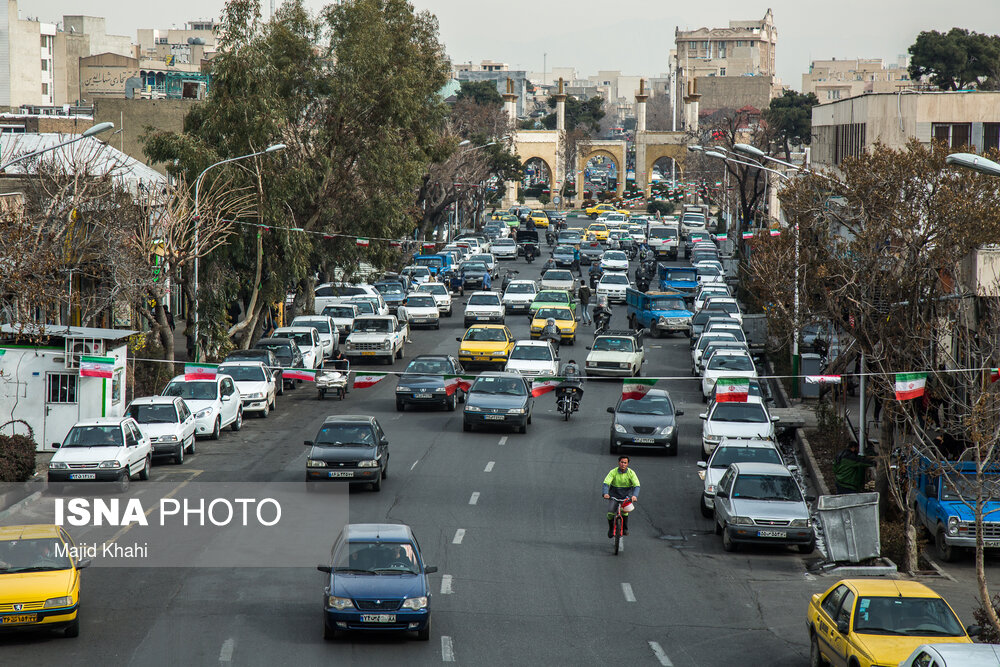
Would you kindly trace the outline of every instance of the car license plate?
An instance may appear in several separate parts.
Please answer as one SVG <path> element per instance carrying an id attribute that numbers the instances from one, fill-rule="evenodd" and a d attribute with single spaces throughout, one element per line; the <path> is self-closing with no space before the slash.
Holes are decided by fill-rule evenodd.
<path id="1" fill-rule="evenodd" d="M 634 441 L 635 443 L 644 444 L 650 444 L 654 443 L 654 439 L 652 438 L 635 438 Z"/>
<path id="2" fill-rule="evenodd" d="M 417 393 L 412 396 L 417 399 L 422 399 L 431 398 L 433 394 L 427 393 Z"/>
<path id="3" fill-rule="evenodd" d="M 484 415 L 484 419 L 489 420 L 502 420 L 505 418 L 504 415 L 490 414 L 486 414 L 488 415 Z"/>
<path id="4" fill-rule="evenodd" d="M 68 476 L 72 480 L 92 480 L 96 479 L 96 473 L 73 473 Z"/>
<path id="5" fill-rule="evenodd" d="M 757 537 L 783 538 L 787 537 L 786 531 L 762 530 L 757 533 Z"/>
<path id="6" fill-rule="evenodd" d="M 396 615 L 382 614 L 362 614 L 362 622 L 367 623 L 396 623 Z"/>
<path id="7" fill-rule="evenodd" d="M 484 356 L 478 356 L 474 358 L 477 361 L 490 361 L 492 357 Z"/>
<path id="8" fill-rule="evenodd" d="M 476 317 L 477 321 L 487 321 L 491 319 L 491 317 L 487 315 L 481 315 Z"/>
<path id="9" fill-rule="evenodd" d="M 375 355 L 375 351 L 363 351 L 361 352 L 362 356 L 373 356 Z"/>
<path id="10" fill-rule="evenodd" d="M 328 471 L 328 477 L 332 478 L 343 477 L 354 477 L 354 471 Z"/>
<path id="11" fill-rule="evenodd" d="M 37 621 L 37 614 L 22 614 L 20 615 L 2 616 L 2 623 L 5 624 L 33 623 Z"/>

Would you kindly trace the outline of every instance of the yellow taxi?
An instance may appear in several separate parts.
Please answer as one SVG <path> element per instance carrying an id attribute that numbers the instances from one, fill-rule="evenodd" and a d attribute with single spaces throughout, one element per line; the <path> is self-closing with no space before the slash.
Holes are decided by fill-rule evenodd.
<path id="1" fill-rule="evenodd" d="M 608 239 L 610 231 L 607 225 L 603 223 L 593 223 L 586 228 L 585 235 L 593 240 L 604 241 Z"/>
<path id="2" fill-rule="evenodd" d="M 78 549 L 70 536 L 61 528 L 55 525 L 24 525 L 0 527 L 0 631 L 12 630 L 63 629 L 66 637 L 77 637 L 79 633 L 79 613 L 80 570 L 90 565 L 90 559 L 78 559 Z"/>
<path id="3" fill-rule="evenodd" d="M 530 219 L 536 227 L 549 228 L 549 219 L 543 210 L 534 210 L 531 212 Z"/>
<path id="4" fill-rule="evenodd" d="M 592 218 L 595 218 L 602 213 L 624 212 L 626 211 L 619 210 L 615 205 L 604 203 L 600 203 L 585 209 L 586 214 Z"/>
<path id="5" fill-rule="evenodd" d="M 561 336 L 561 343 L 572 345 L 576 342 L 577 323 L 574 313 L 568 306 L 544 306 L 539 308 L 534 312 L 530 327 L 530 335 L 532 339 L 540 339 L 540 333 L 548 318 L 553 318 Z"/>
<path id="6" fill-rule="evenodd" d="M 901 664 L 921 643 L 968 643 L 972 641 L 953 610 L 943 598 L 925 585 L 913 581 L 870 579 L 851 579 L 839 581 L 825 592 L 813 595 L 806 612 L 811 646 L 811 664 L 830 664 L 836 667 L 882 667 Z"/>
<path id="7" fill-rule="evenodd" d="M 460 342 L 459 353 L 459 359 L 462 365 L 467 368 L 480 366 L 504 368 L 515 343 L 515 339 L 511 332 L 506 326 L 499 324 L 484 324 L 469 327 L 463 336 L 455 339 Z"/>

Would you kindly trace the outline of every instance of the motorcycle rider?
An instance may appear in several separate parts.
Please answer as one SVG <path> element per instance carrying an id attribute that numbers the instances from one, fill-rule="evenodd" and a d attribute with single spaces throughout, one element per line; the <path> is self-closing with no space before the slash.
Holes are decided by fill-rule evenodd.
<path id="1" fill-rule="evenodd" d="M 560 375 L 569 379 L 580 375 L 578 363 L 573 359 L 571 359 L 562 367 Z"/>
<path id="2" fill-rule="evenodd" d="M 629 458 L 626 454 L 618 458 L 618 466 L 609 471 L 602 484 L 603 497 L 608 500 L 607 518 L 608 522 L 608 537 L 612 538 L 614 534 L 614 520 L 617 513 L 617 503 L 615 499 L 620 500 L 629 499 L 635 503 L 641 486 L 635 471 L 629 468 Z M 623 511 L 623 534 L 627 536 L 629 532 L 629 514 Z"/>
<path id="3" fill-rule="evenodd" d="M 554 318 L 548 317 L 539 335 L 540 340 L 551 340 L 555 346 L 559 345 L 561 338 L 561 333 Z"/>
<path id="4" fill-rule="evenodd" d="M 610 322 L 612 313 L 607 303 L 607 299 L 606 295 L 600 295 L 593 311 L 593 319 L 595 327 L 595 333 L 600 330 L 605 329 Z"/>

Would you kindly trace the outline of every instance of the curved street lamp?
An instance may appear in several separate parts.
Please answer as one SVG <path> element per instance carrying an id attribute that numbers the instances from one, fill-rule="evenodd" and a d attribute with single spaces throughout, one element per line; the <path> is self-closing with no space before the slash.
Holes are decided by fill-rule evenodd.
<path id="1" fill-rule="evenodd" d="M 103 122 L 90 127 L 79 135 L 55 145 L 46 147 L 25 155 L 16 158 L 0 166 L 0 172 L 2 172 L 11 166 L 46 152 L 52 151 L 77 142 L 114 128 L 113 122 Z"/>
<path id="2" fill-rule="evenodd" d="M 946 156 L 946 162 L 947 164 L 979 172 L 980 173 L 993 176 L 1000 176 L 1000 164 L 981 156 L 969 153 L 956 153 Z"/>

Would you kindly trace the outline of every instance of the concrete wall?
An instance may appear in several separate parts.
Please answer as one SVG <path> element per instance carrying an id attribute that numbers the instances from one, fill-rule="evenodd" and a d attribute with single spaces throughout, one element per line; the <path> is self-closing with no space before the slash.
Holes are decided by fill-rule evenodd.
<path id="1" fill-rule="evenodd" d="M 139 63 L 137 59 L 111 53 L 106 53 L 80 59 L 78 63 L 80 83 L 83 98 L 91 102 L 98 97 L 112 97 L 125 98 L 126 82 L 128 78 L 139 76 Z"/>
<path id="2" fill-rule="evenodd" d="M 66 32 L 56 33 L 54 48 L 55 73 L 54 82 L 54 105 L 61 105 L 68 104 L 75 105 L 80 100 L 85 99 L 81 89 L 79 63 L 81 58 L 85 58 L 91 54 L 91 39 L 89 35 Z"/>
<path id="3" fill-rule="evenodd" d="M 85 116 L 60 116 L 5 114 L 0 116 L 0 127 L 23 128 L 24 133 L 56 133 L 79 134 L 94 125 L 93 118 Z"/>
<path id="4" fill-rule="evenodd" d="M 140 138 L 146 131 L 147 126 L 158 130 L 182 132 L 184 116 L 196 101 L 183 99 L 135 99 L 99 98 L 94 100 L 95 106 L 93 123 L 109 121 L 115 123 L 115 128 L 124 130 L 110 139 L 113 146 L 135 159 L 149 165 L 162 174 L 166 173 L 165 164 L 153 164 L 148 161 L 143 153 Z"/>
<path id="5" fill-rule="evenodd" d="M 700 106 L 701 110 L 722 109 L 737 109 L 750 105 L 760 110 L 766 109 L 778 90 L 773 77 L 758 76 L 750 77 L 728 77 L 698 77 L 696 81 L 697 91 L 701 95 Z"/>

